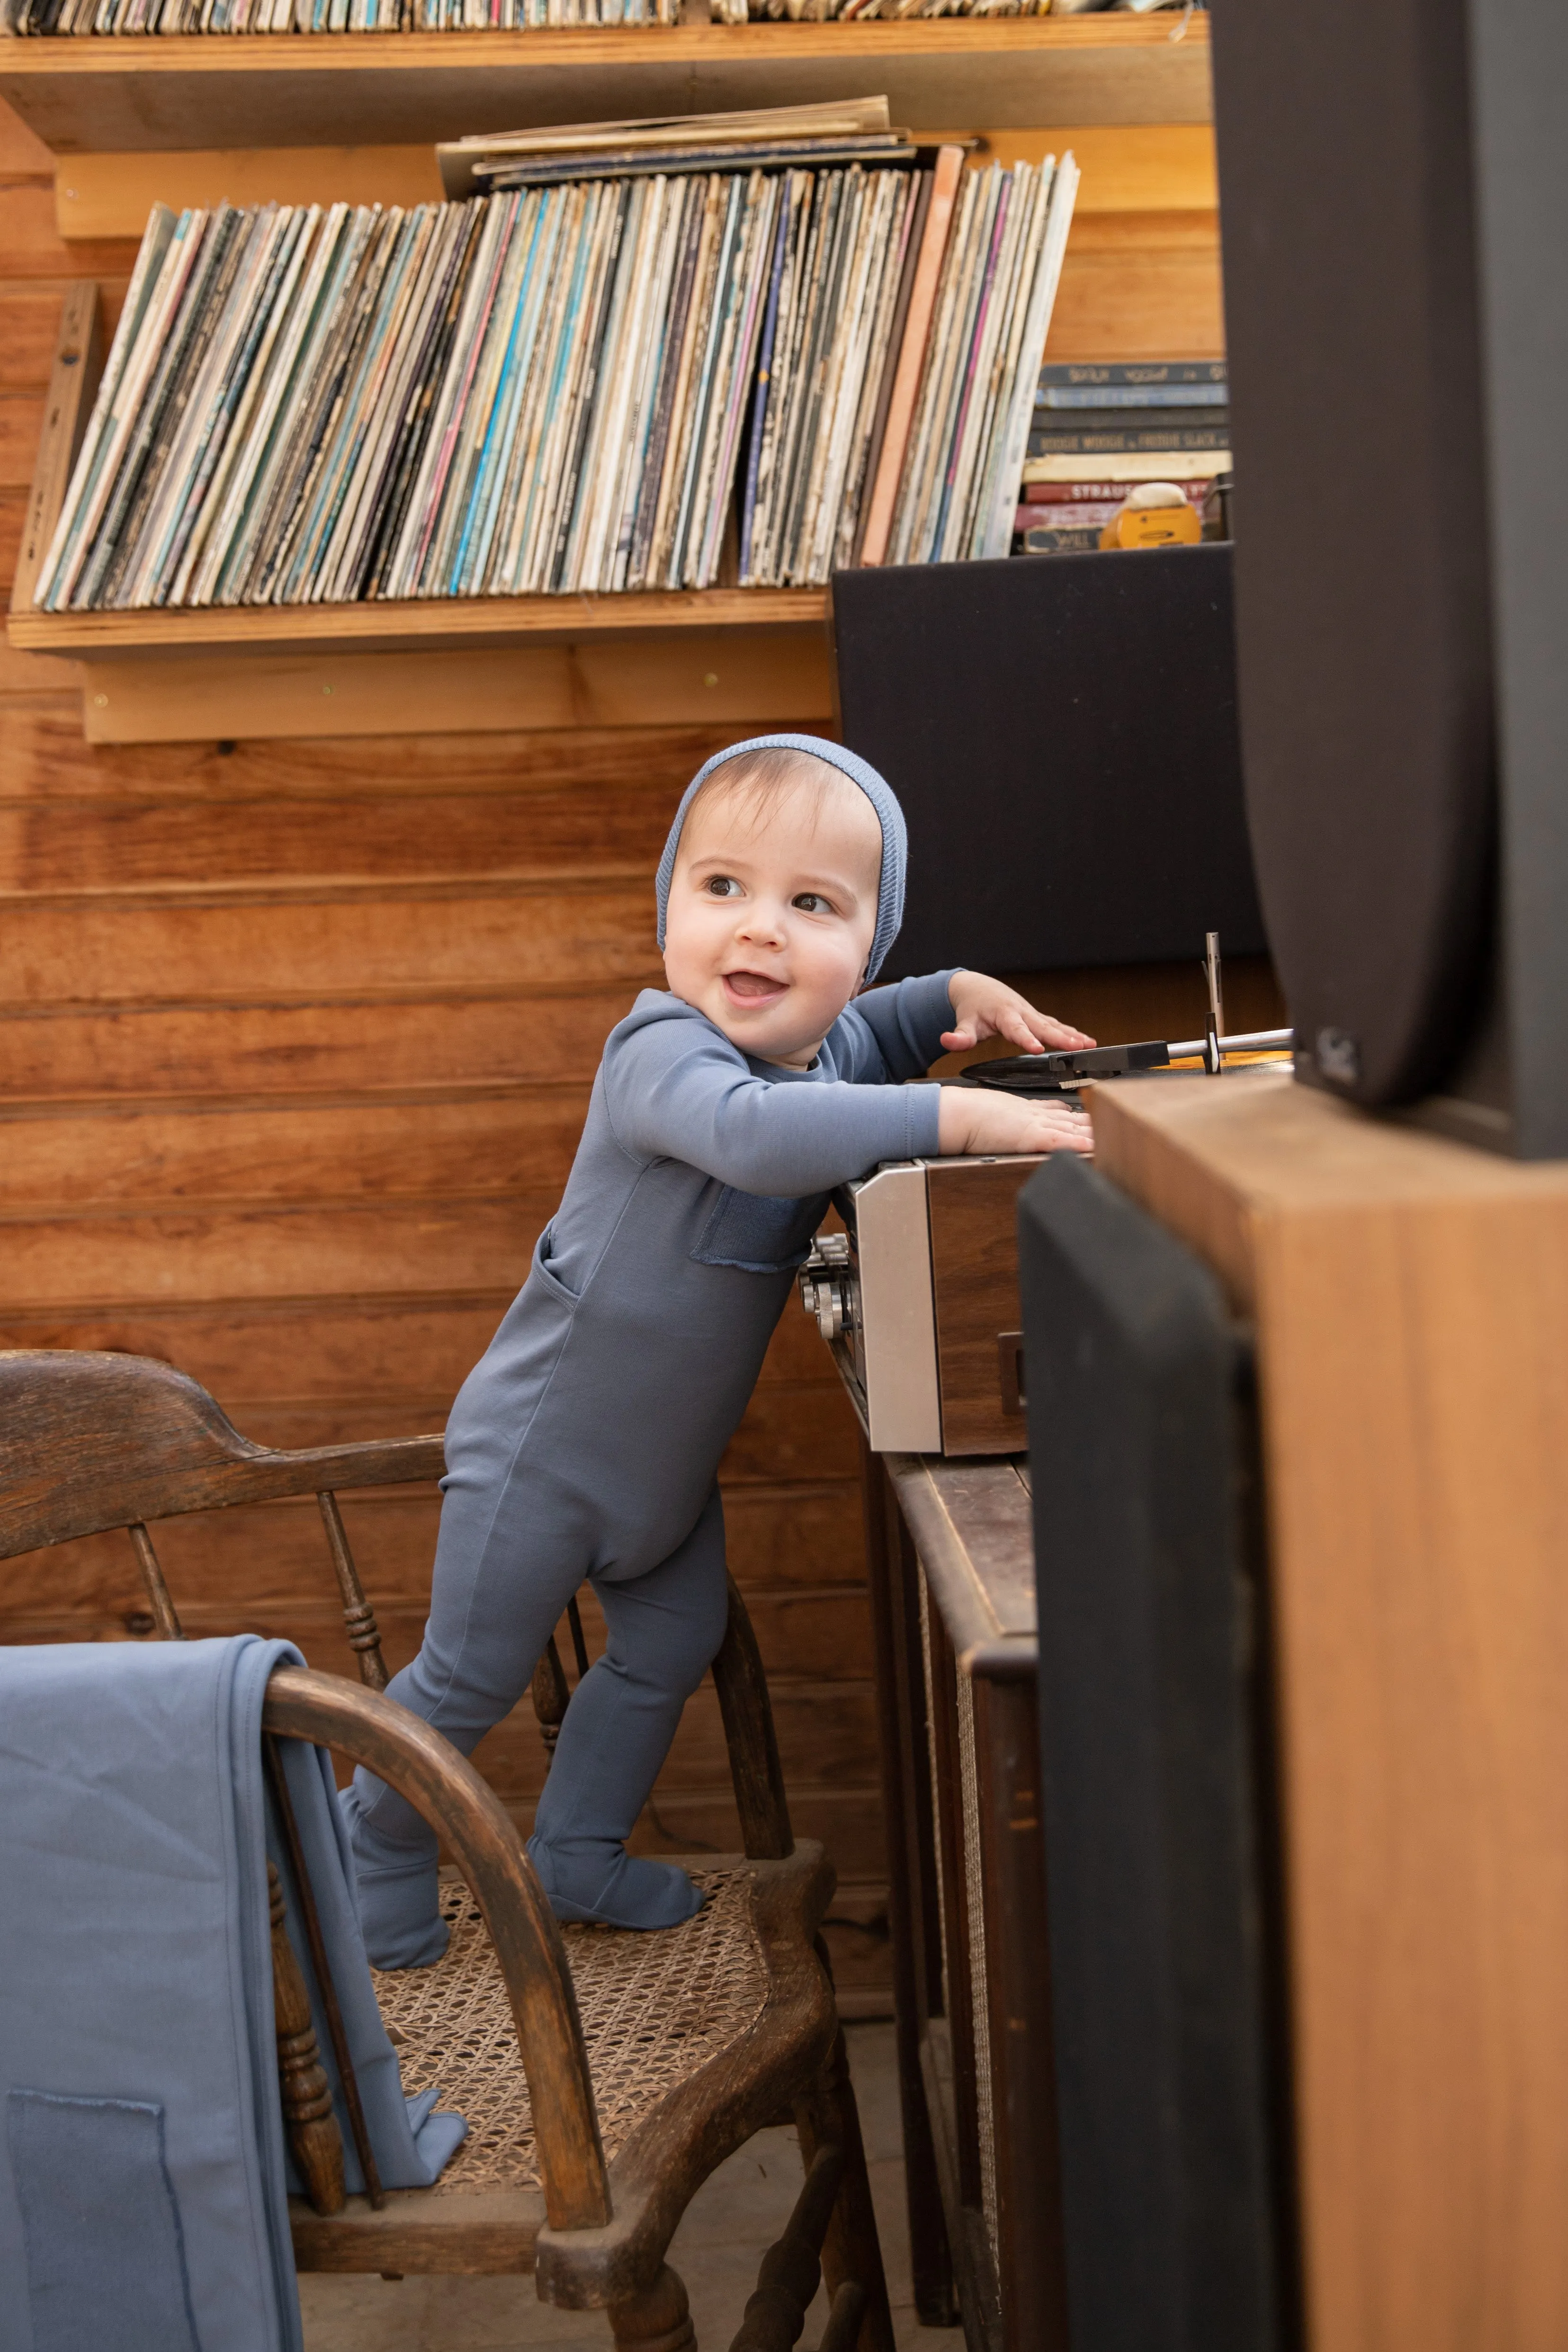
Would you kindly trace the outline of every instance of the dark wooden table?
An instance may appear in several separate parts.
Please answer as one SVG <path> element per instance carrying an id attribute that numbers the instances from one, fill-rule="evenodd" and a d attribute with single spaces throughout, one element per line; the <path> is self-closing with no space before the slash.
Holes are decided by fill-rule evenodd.
<path id="1" fill-rule="evenodd" d="M 890 1854 L 890 1915 L 914 2277 L 918 2315 L 927 2326 L 962 2322 L 969 2352 L 1059 2352 L 1066 2345 L 1039 1763 L 1036 1620 L 1028 1468 L 1023 1457 L 967 1459 L 873 1454 L 862 1443 L 862 1476 L 876 1642 L 877 1696 Z"/>

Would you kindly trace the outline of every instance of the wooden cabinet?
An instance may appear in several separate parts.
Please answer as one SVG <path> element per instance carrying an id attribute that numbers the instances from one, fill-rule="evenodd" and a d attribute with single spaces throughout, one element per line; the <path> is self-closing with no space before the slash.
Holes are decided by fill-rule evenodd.
<path id="1" fill-rule="evenodd" d="M 1568 2341 L 1568 2284 L 1562 2221 L 1568 2198 L 1568 1166 L 1520 1166 L 1364 1113 L 1278 1076 L 1102 1087 L 1092 1102 L 1100 1172 L 1205 1263 L 1255 1338 L 1266 1533 L 1269 1664 L 1275 1697 L 1286 1991 L 1306 2342 L 1313 2352 L 1550 2352 Z"/>
<path id="2" fill-rule="evenodd" d="M 1034 1517 L 1016 1463 L 873 1460 L 867 1482 L 912 2216 L 922 2315 L 938 2321 L 955 2296 L 971 2346 L 1157 2347 L 1159 2351 L 1554 2352 L 1568 2337 L 1561 2216 L 1568 2192 L 1568 1880 L 1563 1801 L 1568 1774 L 1568 1167 L 1512 1165 L 1262 1074 L 1103 1086 L 1093 1094 L 1097 1166 L 1047 1167 L 1034 1182 L 1058 1191 L 1055 1245 L 1082 1296 L 1037 1290 L 1024 1253 Z"/>
<path id="3" fill-rule="evenodd" d="M 961 1463 L 867 1452 L 863 1466 L 892 1886 L 890 1903 L 908 2200 L 917 2311 L 927 2326 L 962 2322 L 968 2352 L 1061 2352 L 1065 2343 L 1056 2173 L 1055 2100 L 1038 1767 L 1037 1666 L 1027 1472 L 1011 1459 Z"/>

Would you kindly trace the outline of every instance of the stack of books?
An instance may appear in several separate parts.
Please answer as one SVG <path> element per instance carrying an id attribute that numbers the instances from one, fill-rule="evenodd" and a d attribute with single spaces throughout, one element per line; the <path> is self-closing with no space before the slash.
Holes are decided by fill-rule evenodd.
<path id="1" fill-rule="evenodd" d="M 751 20 L 867 22 L 878 19 L 886 22 L 947 16 L 1008 17 L 1043 16 L 1051 13 L 1053 0 L 710 0 L 711 13 L 716 20 L 742 23 Z"/>
<path id="2" fill-rule="evenodd" d="M 823 583 L 838 563 L 1008 553 L 1038 372 L 1077 183 L 1073 163 L 961 173 L 961 151 L 948 146 L 924 170 L 904 161 L 729 171 L 650 168 L 506 187 L 487 195 L 413 208 L 286 206 L 153 213 L 36 596 L 48 611 L 225 605 Z"/>
<path id="3" fill-rule="evenodd" d="M 715 19 L 743 23 L 749 19 L 867 22 L 878 19 L 885 22 L 950 16 L 982 17 L 1013 17 L 1080 13 L 1109 7 L 1141 14 L 1166 7 L 1206 7 L 1208 0 L 709 0 Z"/>
<path id="4" fill-rule="evenodd" d="M 1216 475 L 1230 472 L 1228 375 L 1225 361 L 1173 361 L 1047 365 L 1040 372 L 1013 542 L 1017 552 L 1076 551 L 1099 545 L 1099 535 L 1134 483 L 1155 480 L 1176 482 L 1199 509 Z"/>

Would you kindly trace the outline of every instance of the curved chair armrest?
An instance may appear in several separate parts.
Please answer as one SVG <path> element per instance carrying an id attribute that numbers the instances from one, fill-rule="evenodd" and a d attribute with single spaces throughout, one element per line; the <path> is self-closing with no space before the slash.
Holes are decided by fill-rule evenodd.
<path id="1" fill-rule="evenodd" d="M 507 1988 L 530 2096 L 549 2224 L 558 2231 L 603 2227 L 612 2220 L 611 2197 L 575 1994 L 559 1932 L 513 1821 L 478 1773 L 442 1736 L 413 1715 L 361 1685 L 308 1669 L 279 1667 L 268 1682 L 263 1725 L 268 1732 L 332 1747 L 383 1779 L 446 1840 L 485 1917 Z"/>

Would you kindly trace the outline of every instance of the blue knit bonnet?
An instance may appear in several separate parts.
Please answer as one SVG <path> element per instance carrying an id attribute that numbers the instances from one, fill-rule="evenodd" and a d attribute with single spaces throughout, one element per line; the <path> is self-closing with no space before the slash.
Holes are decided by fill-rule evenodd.
<path id="1" fill-rule="evenodd" d="M 901 928 L 908 843 L 903 814 L 895 795 L 882 775 L 865 761 L 839 744 L 807 734 L 779 733 L 752 739 L 727 747 L 707 761 L 687 788 L 678 806 L 657 871 L 658 946 L 664 948 L 667 903 L 684 824 L 693 799 L 716 769 L 739 755 L 782 749 L 809 754 L 839 771 L 863 792 L 879 817 L 883 844 L 876 922 L 866 969 L 866 980 L 873 978 Z"/>

